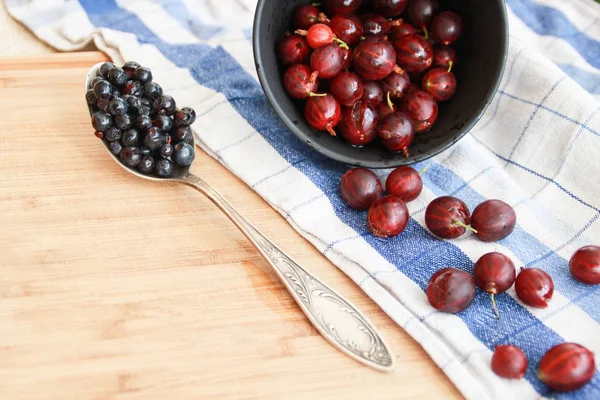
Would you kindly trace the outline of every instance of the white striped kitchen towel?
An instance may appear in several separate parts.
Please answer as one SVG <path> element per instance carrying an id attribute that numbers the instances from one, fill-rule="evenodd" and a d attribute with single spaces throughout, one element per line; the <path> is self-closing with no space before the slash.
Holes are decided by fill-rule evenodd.
<path id="1" fill-rule="evenodd" d="M 504 77 L 495 99 L 477 126 L 455 146 L 435 158 L 424 177 L 425 187 L 420 199 L 409 204 L 412 218 L 405 233 L 391 240 L 374 238 L 365 224 L 365 213 L 348 209 L 338 195 L 339 180 L 348 168 L 318 155 L 294 137 L 280 122 L 265 99 L 256 77 L 250 40 L 254 0 L 4 0 L 10 13 L 46 42 L 60 50 L 78 50 L 92 41 L 118 63 L 133 59 L 153 69 L 157 81 L 182 104 L 194 106 L 199 116 L 194 126 L 202 148 L 226 166 L 281 213 L 311 243 L 363 288 L 402 328 L 411 333 L 468 399 L 534 399 L 539 397 L 569 399 L 600 399 L 600 373 L 580 391 L 563 394 L 553 393 L 536 378 L 537 362 L 550 347 L 564 341 L 578 342 L 600 355 L 600 288 L 577 283 L 569 274 L 568 259 L 579 246 L 600 243 L 600 54 L 600 6 L 592 0 L 506 0 L 510 21 L 510 49 Z M 471 272 L 474 260 L 494 249 L 509 255 L 517 266 L 535 266 L 550 272 L 557 288 L 549 309 L 532 309 L 519 302 L 513 290 L 496 297 L 503 316 L 499 321 L 490 311 L 489 297 L 479 291 L 472 307 L 454 316 L 437 312 L 428 304 L 424 291 L 429 277 L 441 267 L 452 266 Z M 498 243 L 483 243 L 468 235 L 454 242 L 434 239 L 424 226 L 424 208 L 435 197 L 447 194 L 461 197 L 472 209 L 484 199 L 499 198 L 515 206 L 519 223 L 512 235 Z M 488 367 L 494 346 L 507 343 L 520 346 L 531 363 L 524 380 L 510 381 L 497 378 Z M 382 178 L 389 171 L 376 171 Z"/>

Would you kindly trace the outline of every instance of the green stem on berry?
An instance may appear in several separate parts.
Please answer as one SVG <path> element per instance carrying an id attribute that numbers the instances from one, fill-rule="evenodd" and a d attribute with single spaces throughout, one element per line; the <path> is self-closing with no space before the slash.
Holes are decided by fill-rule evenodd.
<path id="1" fill-rule="evenodd" d="M 393 113 L 395 110 L 393 102 L 391 100 L 390 93 L 388 90 L 387 95 L 387 104 Z"/>
<path id="2" fill-rule="evenodd" d="M 349 46 L 343 41 L 338 38 L 334 38 L 333 41 L 339 44 L 339 46 L 347 50 L 349 49 Z"/>
<path id="3" fill-rule="evenodd" d="M 423 30 L 425 35 L 425 39 L 428 40 L 429 38 L 429 33 L 427 29 L 427 27 L 423 27 Z"/>
<path id="4" fill-rule="evenodd" d="M 322 5 L 322 3 L 320 3 L 316 2 L 318 3 L 312 3 L 312 6 L 319 7 L 323 6 Z"/>
<path id="5" fill-rule="evenodd" d="M 500 316 L 496 305 L 494 294 L 492 292 L 491 297 L 492 305 L 496 316 L 499 320 Z"/>
<path id="6" fill-rule="evenodd" d="M 431 166 L 431 162 L 427 164 L 419 173 L 419 175 L 423 175 L 429 168 Z"/>
<path id="7" fill-rule="evenodd" d="M 453 66 L 453 61 L 449 61 L 448 73 L 449 71 L 450 73 Z"/>
<path id="8" fill-rule="evenodd" d="M 310 92 L 309 95 L 309 97 L 324 97 L 328 95 L 325 93 L 318 93 Z"/>
<path id="9" fill-rule="evenodd" d="M 455 226 L 460 226 L 464 228 L 468 229 L 475 233 L 477 233 L 479 232 L 470 226 L 465 224 L 464 222 L 460 221 L 455 221 L 451 224 Z"/>
<path id="10" fill-rule="evenodd" d="M 365 36 L 361 36 L 360 39 L 362 41 L 366 39 L 366 37 Z"/>
<path id="11" fill-rule="evenodd" d="M 308 35 L 308 31 L 306 30 L 300 29 L 298 29 L 294 31 L 295 34 L 306 37 Z"/>

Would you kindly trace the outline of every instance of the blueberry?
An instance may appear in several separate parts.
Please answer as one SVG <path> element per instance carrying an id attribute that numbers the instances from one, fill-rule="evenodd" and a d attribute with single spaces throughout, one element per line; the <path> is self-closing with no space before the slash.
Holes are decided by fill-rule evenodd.
<path id="1" fill-rule="evenodd" d="M 138 110 L 138 114 L 141 115 L 150 116 L 151 112 L 150 108 L 147 107 L 142 105 Z"/>
<path id="2" fill-rule="evenodd" d="M 161 86 L 154 82 L 149 82 L 144 85 L 144 92 L 146 96 L 152 99 L 155 99 L 163 94 L 163 91 Z"/>
<path id="3" fill-rule="evenodd" d="M 191 127 L 183 125 L 176 128 L 173 135 L 175 142 L 179 143 L 180 142 L 191 143 L 193 139 L 193 133 Z"/>
<path id="4" fill-rule="evenodd" d="M 132 146 L 126 146 L 120 151 L 119 155 L 121 162 L 127 166 L 132 168 L 136 167 L 140 164 L 142 156 L 139 148 Z"/>
<path id="5" fill-rule="evenodd" d="M 98 111 L 92 115 L 91 119 L 92 125 L 96 131 L 102 132 L 106 132 L 109 128 L 113 126 L 113 118 L 107 113 L 103 111 Z"/>
<path id="6" fill-rule="evenodd" d="M 133 122 L 132 117 L 128 114 L 125 114 L 115 117 L 115 126 L 121 130 L 124 131 L 129 129 L 133 126 Z"/>
<path id="7" fill-rule="evenodd" d="M 171 118 L 165 115 L 158 115 L 152 121 L 153 125 L 165 132 L 170 132 L 173 127 L 173 122 Z"/>
<path id="8" fill-rule="evenodd" d="M 96 137 L 100 139 L 104 139 L 104 134 L 103 132 L 95 131 L 95 133 L 94 133 Z"/>
<path id="9" fill-rule="evenodd" d="M 163 157 L 170 157 L 173 153 L 173 147 L 171 144 L 165 143 L 160 149 L 160 155 Z"/>
<path id="10" fill-rule="evenodd" d="M 114 142 L 110 142 L 109 147 L 110 150 L 113 154 L 118 155 L 120 155 L 119 154 L 123 148 L 123 145 L 118 141 L 112 141 Z"/>
<path id="11" fill-rule="evenodd" d="M 121 88 L 123 93 L 126 94 L 132 95 L 137 97 L 141 97 L 143 94 L 143 87 L 141 83 L 137 81 L 132 80 L 128 80 Z"/>
<path id="12" fill-rule="evenodd" d="M 150 108 L 152 104 L 152 101 L 150 99 L 143 97 L 141 100 L 143 106 Z"/>
<path id="13" fill-rule="evenodd" d="M 116 127 L 110 127 L 106 132 L 105 136 L 107 140 L 112 142 L 120 140 L 122 136 L 122 131 Z"/>
<path id="14" fill-rule="evenodd" d="M 90 84 L 90 88 L 94 89 L 92 88 L 96 85 L 95 84 L 101 81 L 109 82 L 107 80 L 100 76 L 93 79 Z"/>
<path id="15" fill-rule="evenodd" d="M 153 77 L 150 69 L 145 67 L 140 67 L 135 70 L 133 75 L 134 79 L 142 83 L 143 84 L 145 84 L 152 81 Z"/>
<path id="16" fill-rule="evenodd" d="M 127 104 L 123 99 L 119 98 L 114 98 L 109 102 L 108 109 L 109 113 L 114 116 L 118 116 L 126 114 L 128 110 L 128 106 Z"/>
<path id="17" fill-rule="evenodd" d="M 135 146 L 139 144 L 140 139 L 140 135 L 138 131 L 134 129 L 131 129 L 126 131 L 122 134 L 122 138 L 121 141 L 123 145 L 128 146 Z"/>
<path id="18" fill-rule="evenodd" d="M 167 177 L 171 176 L 173 169 L 173 163 L 170 161 L 166 159 L 160 159 L 156 164 L 156 172 L 158 176 L 163 177 Z"/>
<path id="19" fill-rule="evenodd" d="M 188 114 L 190 120 L 189 125 L 192 125 L 196 120 L 196 114 L 195 110 L 189 107 L 184 107 L 180 110 Z"/>
<path id="20" fill-rule="evenodd" d="M 109 99 L 113 93 L 113 89 L 112 85 L 108 82 L 104 80 L 100 80 L 93 86 L 93 90 L 95 94 L 98 99 Z"/>
<path id="21" fill-rule="evenodd" d="M 172 96 L 167 95 L 163 95 L 163 103 L 162 107 L 159 111 L 159 113 L 165 114 L 169 116 L 173 115 L 175 113 L 176 109 L 176 103 Z"/>
<path id="22" fill-rule="evenodd" d="M 128 96 L 126 99 L 130 112 L 133 111 L 134 113 L 138 113 L 140 108 L 142 107 L 141 99 L 137 97 L 133 96 Z"/>
<path id="23" fill-rule="evenodd" d="M 112 98 L 122 98 L 122 94 L 121 91 L 113 86 L 113 91 Z"/>
<path id="24" fill-rule="evenodd" d="M 115 66 L 112 62 L 106 62 L 102 64 L 99 69 L 99 75 L 102 77 L 106 77 L 108 76 L 108 72 L 112 69 L 116 67 Z"/>
<path id="25" fill-rule="evenodd" d="M 120 86 L 126 83 L 127 81 L 127 76 L 123 70 L 123 69 L 115 67 L 109 71 L 107 77 L 109 81 L 115 85 Z"/>
<path id="26" fill-rule="evenodd" d="M 86 98 L 86 100 L 89 105 L 93 105 L 96 104 L 97 100 L 98 100 L 93 90 L 91 89 L 87 91 L 85 96 Z"/>
<path id="27" fill-rule="evenodd" d="M 145 131 L 152 126 L 152 122 L 151 118 L 147 115 L 139 115 L 136 117 L 135 124 L 136 128 L 137 128 L 141 131 Z"/>
<path id="28" fill-rule="evenodd" d="M 142 155 L 146 156 L 150 156 L 152 155 L 152 151 L 149 149 L 145 147 L 142 147 L 141 150 Z"/>
<path id="29" fill-rule="evenodd" d="M 107 112 L 108 112 L 108 107 L 110 100 L 107 98 L 101 98 L 97 100 L 96 107 L 100 110 Z"/>
<path id="30" fill-rule="evenodd" d="M 135 70 L 140 67 L 139 63 L 133 61 L 129 61 L 124 64 L 122 68 L 130 80 L 131 78 L 132 80 Z"/>
<path id="31" fill-rule="evenodd" d="M 164 143 L 166 143 L 171 144 L 172 140 L 172 138 L 169 134 L 165 134 L 163 138 L 164 138 Z"/>
<path id="32" fill-rule="evenodd" d="M 195 158 L 195 153 L 193 147 L 186 143 L 182 142 L 175 145 L 174 150 L 174 159 L 176 164 L 180 166 L 187 166 L 191 165 Z"/>
<path id="33" fill-rule="evenodd" d="M 144 146 L 148 148 L 153 151 L 157 150 L 163 145 L 164 141 L 163 136 L 158 128 L 154 127 L 150 127 L 152 128 L 147 129 L 145 133 L 144 142 Z"/>
<path id="34" fill-rule="evenodd" d="M 138 166 L 138 168 L 141 172 L 146 173 L 151 173 L 153 170 L 155 165 L 155 161 L 153 157 L 149 156 L 144 156 Z"/>

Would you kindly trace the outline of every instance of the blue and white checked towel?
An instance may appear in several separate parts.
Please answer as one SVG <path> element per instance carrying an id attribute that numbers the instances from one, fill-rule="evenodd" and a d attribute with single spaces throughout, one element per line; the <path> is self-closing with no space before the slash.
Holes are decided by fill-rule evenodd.
<path id="1" fill-rule="evenodd" d="M 200 116 L 194 126 L 202 148 L 226 166 L 286 217 L 295 229 L 360 285 L 402 328 L 411 333 L 468 399 L 532 399 L 537 398 L 600 399 L 600 373 L 580 391 L 566 394 L 551 393 L 536 377 L 537 363 L 546 350 L 563 341 L 579 342 L 600 355 L 600 288 L 582 285 L 570 277 L 567 261 L 579 246 L 600 242 L 600 8 L 593 0 L 506 0 L 510 18 L 511 44 L 505 75 L 495 99 L 477 126 L 457 145 L 435 158 L 425 177 L 423 196 L 409 205 L 412 218 L 406 231 L 396 239 L 382 240 L 371 235 L 365 223 L 365 214 L 347 209 L 337 193 L 340 178 L 347 168 L 324 158 L 303 145 L 278 120 L 262 93 L 255 74 L 250 38 L 255 0 L 4 0 L 10 13 L 46 42 L 63 51 L 79 50 L 91 41 L 119 63 L 134 59 L 152 68 L 163 87 L 181 103 L 193 106 Z M 493 249 L 509 255 L 517 265 L 541 267 L 553 276 L 557 290 L 548 310 L 529 309 L 518 301 L 513 289 L 497 297 L 503 318 L 498 321 L 490 310 L 489 296 L 480 292 L 469 309 L 455 316 L 436 312 L 428 303 L 423 290 L 433 272 L 448 265 L 471 271 L 474 259 Z M 485 198 L 500 198 L 516 207 L 519 222 L 513 234 L 499 243 L 485 244 L 470 236 L 450 242 L 434 239 L 424 227 L 424 208 L 434 197 L 450 194 L 462 198 L 472 209 Z M 507 343 L 520 346 L 531 363 L 525 378 L 519 381 L 500 380 L 488 367 L 494 346 Z"/>

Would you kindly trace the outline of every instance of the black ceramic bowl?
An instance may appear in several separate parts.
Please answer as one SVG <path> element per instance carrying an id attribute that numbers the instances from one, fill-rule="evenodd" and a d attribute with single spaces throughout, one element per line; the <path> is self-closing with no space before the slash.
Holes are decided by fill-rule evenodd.
<path id="1" fill-rule="evenodd" d="M 457 94 L 449 102 L 439 104 L 439 117 L 430 132 L 418 134 L 410 148 L 410 155 L 407 159 L 403 154 L 390 152 L 376 141 L 361 148 L 352 146 L 340 137 L 331 137 L 328 133 L 314 130 L 304 120 L 303 103 L 292 99 L 286 94 L 282 82 L 282 76 L 285 71 L 276 58 L 276 42 L 290 29 L 292 13 L 298 6 L 313 3 L 309 0 L 259 0 L 256 10 L 253 33 L 253 42 L 255 61 L 260 82 L 269 101 L 281 119 L 289 129 L 309 146 L 328 157 L 350 165 L 374 168 L 386 168 L 416 163 L 434 156 L 450 147 L 465 135 L 476 123 L 492 100 L 502 77 L 508 48 L 508 26 L 504 0 L 440 0 L 440 10 L 454 10 L 462 16 L 464 23 L 464 33 L 454 46 L 457 50 L 459 61 L 453 70 L 458 83 Z"/>

